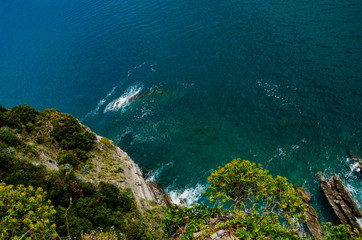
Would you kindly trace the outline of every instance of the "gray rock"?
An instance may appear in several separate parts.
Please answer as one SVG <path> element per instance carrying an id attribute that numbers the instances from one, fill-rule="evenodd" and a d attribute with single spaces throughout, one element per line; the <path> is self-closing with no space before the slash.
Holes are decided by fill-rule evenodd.
<path id="1" fill-rule="evenodd" d="M 214 240 L 232 240 L 236 239 L 236 237 L 230 234 L 228 231 L 224 230 L 220 230 L 209 237 Z"/>

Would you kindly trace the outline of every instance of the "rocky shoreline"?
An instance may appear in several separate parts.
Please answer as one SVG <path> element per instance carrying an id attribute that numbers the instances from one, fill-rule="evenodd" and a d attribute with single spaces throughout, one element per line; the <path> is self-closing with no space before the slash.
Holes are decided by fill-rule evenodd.
<path id="1" fill-rule="evenodd" d="M 362 234 L 362 227 L 357 220 L 362 218 L 362 214 L 354 200 L 338 176 L 336 175 L 330 178 L 326 178 L 321 172 L 318 172 L 318 176 L 320 180 L 320 185 L 325 195 L 333 210 L 339 219 L 342 224 L 346 225 L 350 225 L 353 229 L 357 229 Z"/>

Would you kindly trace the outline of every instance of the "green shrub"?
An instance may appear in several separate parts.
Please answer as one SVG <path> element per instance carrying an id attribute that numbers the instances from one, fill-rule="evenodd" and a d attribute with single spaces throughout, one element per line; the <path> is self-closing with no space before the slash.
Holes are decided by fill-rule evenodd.
<path id="1" fill-rule="evenodd" d="M 339 239 L 348 240 L 361 240 L 362 238 L 360 234 L 357 229 L 353 230 L 351 228 L 349 225 L 345 225 L 341 224 L 336 226 L 334 226 L 330 223 L 325 223 L 323 226 L 325 234 L 325 239 L 328 240 L 341 240 Z"/>
<path id="2" fill-rule="evenodd" d="M 113 149 L 114 147 L 114 146 L 108 138 L 102 137 L 100 141 L 102 143 L 106 145 L 109 149 Z"/>
<path id="3" fill-rule="evenodd" d="M 240 239 L 264 239 L 283 240 L 287 239 L 292 240 L 299 240 L 301 239 L 296 232 L 293 232 L 289 229 L 281 224 L 278 220 L 276 216 L 273 217 L 269 216 L 265 217 L 263 221 L 259 224 L 260 216 L 246 216 L 242 214 L 231 220 L 227 221 L 222 225 L 227 226 L 233 225 L 238 226 L 237 233 L 237 237 Z"/>
<path id="4" fill-rule="evenodd" d="M 101 227 L 104 231 L 108 231 L 112 225 L 115 230 L 123 232 L 130 239 L 127 235 L 138 236 L 140 240 L 142 235 L 149 236 L 149 230 L 136 220 L 140 218 L 136 202 L 128 195 L 127 191 L 123 193 L 113 185 L 105 183 L 100 183 L 98 187 L 93 184 L 80 181 L 71 170 L 68 171 L 48 172 L 43 165 L 36 166 L 21 160 L 16 159 L 13 155 L 0 152 L 0 180 L 8 184 L 12 184 L 16 185 L 21 184 L 28 186 L 40 187 L 47 191 L 47 196 L 52 202 L 57 213 L 54 219 L 59 235 L 63 236 L 67 236 L 67 226 L 64 214 L 69 205 L 69 199 L 73 198 L 73 203 L 68 213 L 69 228 L 72 236 L 79 238 L 82 232 L 88 232 Z M 136 222 L 135 225 L 130 225 L 131 222 Z M 137 225 L 140 230 L 136 230 Z"/>
<path id="5" fill-rule="evenodd" d="M 29 123 L 33 124 L 36 122 L 40 112 L 29 106 L 25 104 L 25 105 L 21 106 L 17 106 L 5 111 L 3 107 L 0 113 L 0 127 L 4 126 L 8 126 L 12 128 L 16 128 L 21 129 L 26 125 Z"/>
<path id="6" fill-rule="evenodd" d="M 85 151 L 78 149 L 74 149 L 76 150 L 72 150 L 60 151 L 58 154 L 58 163 L 61 164 L 68 164 L 74 167 L 78 167 L 81 164 L 86 162 L 89 157 L 89 153 L 88 153 Z"/>
<path id="7" fill-rule="evenodd" d="M 179 229 L 185 227 L 184 234 L 182 239 L 192 239 L 193 233 L 199 231 L 201 226 L 206 224 L 207 222 L 206 220 L 212 217 L 215 217 L 221 214 L 227 212 L 220 208 L 215 207 L 209 208 L 203 205 L 198 205 L 196 204 L 191 208 L 183 206 L 172 206 L 167 209 L 165 219 L 163 222 L 163 227 L 164 231 L 168 236 L 172 236 Z"/>
<path id="8" fill-rule="evenodd" d="M 92 150 L 95 145 L 94 141 L 96 140 L 95 134 L 87 131 L 85 127 L 81 126 L 77 119 L 67 114 L 65 114 L 52 121 L 54 128 L 51 134 L 60 144 L 64 149 L 76 149 L 78 148 L 87 152 Z"/>
<path id="9" fill-rule="evenodd" d="M 4 183 L 0 183 L 0 235 L 1 239 L 11 239 L 9 238 L 17 239 L 23 237 L 27 239 L 35 238 L 36 239 L 48 239 L 57 237 L 55 230 L 56 226 L 52 222 L 55 212 L 54 207 L 50 205 L 51 201 L 46 201 L 46 192 L 41 188 L 34 189 L 32 186 L 24 187 L 22 184 L 15 187 L 11 185 L 7 185 Z"/>
<path id="10" fill-rule="evenodd" d="M 21 147 L 25 146 L 25 143 L 17 136 L 10 131 L 8 131 L 0 130 L 0 142 L 2 142 L 10 146 L 17 147 Z"/>

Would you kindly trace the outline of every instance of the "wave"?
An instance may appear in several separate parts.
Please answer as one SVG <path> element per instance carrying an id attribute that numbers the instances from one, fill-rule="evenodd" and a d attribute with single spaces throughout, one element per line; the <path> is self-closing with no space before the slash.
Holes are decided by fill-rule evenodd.
<path id="1" fill-rule="evenodd" d="M 95 108 L 86 114 L 81 120 L 83 120 L 89 117 L 93 117 L 97 115 L 98 114 L 101 107 L 107 102 L 108 98 L 112 96 L 117 88 L 119 88 L 125 81 L 129 79 L 134 72 L 135 71 L 145 66 L 147 67 L 148 66 L 151 72 L 155 72 L 156 70 L 156 64 L 151 62 L 146 61 L 134 67 L 133 67 L 127 71 L 127 76 L 124 78 L 115 86 L 109 91 L 105 97 L 98 101 L 98 102 Z M 110 102 L 107 106 L 111 104 Z M 105 109 L 104 112 L 106 112 Z"/>
<path id="2" fill-rule="evenodd" d="M 143 87 L 143 86 L 134 85 L 134 86 L 129 87 L 124 93 L 122 96 L 114 100 L 107 105 L 104 111 L 104 113 L 111 111 L 115 111 L 114 112 L 125 109 L 125 107 L 129 105 L 131 103 L 131 99 L 133 99 L 139 94 Z"/>
<path id="3" fill-rule="evenodd" d="M 166 193 L 170 196 L 173 203 L 177 205 L 185 205 L 189 207 L 198 202 L 200 199 L 203 193 L 206 189 L 206 185 L 197 184 L 195 187 L 187 188 L 183 190 L 168 190 L 168 188 L 165 189 Z"/>
<path id="4" fill-rule="evenodd" d="M 157 180 L 161 173 L 166 169 L 173 166 L 174 162 L 173 160 L 172 162 L 170 162 L 166 164 L 162 164 L 162 166 L 155 170 L 150 172 L 147 178 L 146 177 L 146 181 L 153 181 Z"/>

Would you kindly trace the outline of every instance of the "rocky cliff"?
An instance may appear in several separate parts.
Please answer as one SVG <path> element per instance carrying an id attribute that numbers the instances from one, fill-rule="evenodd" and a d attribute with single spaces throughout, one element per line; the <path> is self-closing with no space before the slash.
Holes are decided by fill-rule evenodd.
<path id="1" fill-rule="evenodd" d="M 13 139 L 8 148 L 4 145 L 5 150 L 13 150 L 18 157 L 34 164 L 42 164 L 49 170 L 67 170 L 72 169 L 78 178 L 83 181 L 93 183 L 97 185 L 101 182 L 111 183 L 123 191 L 128 191 L 136 201 L 141 210 L 152 208 L 155 204 L 159 206 L 166 206 L 170 204 L 162 189 L 158 186 L 157 182 L 147 183 L 144 178 L 140 167 L 123 151 L 110 140 L 104 137 L 99 136 L 94 133 L 87 127 L 83 125 L 75 118 L 68 114 L 62 113 L 54 109 L 46 109 L 42 113 L 26 105 L 15 107 L 10 110 L 2 108 L 0 119 L 2 123 L 1 131 L 6 143 L 7 139 Z M 17 144 L 13 144 L 16 139 Z"/>

